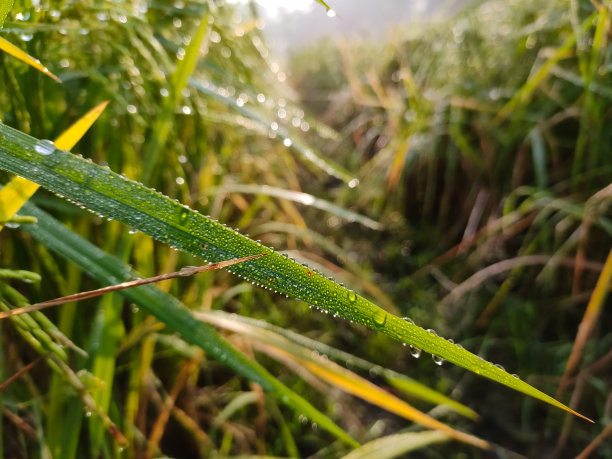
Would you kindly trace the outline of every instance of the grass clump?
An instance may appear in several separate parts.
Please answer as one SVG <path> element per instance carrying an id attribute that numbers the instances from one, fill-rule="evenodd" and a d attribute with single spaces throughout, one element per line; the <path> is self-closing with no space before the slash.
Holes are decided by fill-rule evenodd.
<path id="1" fill-rule="evenodd" d="M 247 454 L 339 456 L 381 435 L 400 433 L 406 426 L 389 414 L 348 398 L 339 389 L 388 407 L 392 396 L 369 385 L 362 376 L 439 405 L 427 416 L 411 408 L 389 410 L 444 433 L 408 433 L 365 446 L 354 454 L 384 445 L 390 457 L 420 447 L 426 455 L 455 455 L 498 446 L 540 456 L 555 435 L 557 453 L 598 447 L 590 429 L 513 393 L 483 383 L 447 365 L 442 372 L 428 359 L 412 360 L 419 347 L 530 394 L 526 382 L 554 393 L 565 398 L 588 379 L 599 389 L 571 407 L 598 419 L 605 418 L 605 373 L 600 370 L 609 336 L 595 325 L 605 319 L 604 294 L 590 295 L 599 278 L 598 293 L 608 291 L 605 262 L 610 239 L 607 133 L 607 9 L 584 2 L 549 2 L 544 9 L 528 2 L 482 2 L 442 25 L 428 26 L 409 36 L 399 30 L 386 45 L 326 45 L 294 54 L 289 65 L 296 88 L 287 87 L 265 45 L 256 11 L 210 2 L 52 2 L 47 8 L 22 0 L 4 25 L 5 36 L 48 64 L 62 86 L 4 56 L 5 91 L 0 93 L 2 168 L 20 174 L 99 214 L 98 218 L 53 195 L 40 191 L 22 212 L 32 223 L 0 232 L 1 264 L 26 281 L 41 276 L 41 282 L 16 289 L 3 282 L 2 304 L 7 308 L 97 287 L 83 273 L 104 284 L 171 271 L 202 258 L 217 261 L 264 252 L 269 254 L 232 270 L 269 290 L 259 289 L 225 273 L 209 273 L 128 293 L 90 301 L 92 308 L 71 305 L 3 327 L 4 374 L 9 376 L 41 353 L 45 360 L 8 387 L 4 449 L 13 455 L 37 451 L 59 457 L 169 454 L 180 457 Z M 108 107 L 77 150 L 100 167 L 59 150 L 36 158 L 37 139 L 56 138 L 87 110 L 108 98 Z M 596 335 L 574 345 L 573 364 L 566 366 L 587 299 L 591 315 L 583 319 Z M 447 411 L 435 390 L 469 402 L 487 422 L 468 424 L 474 412 L 456 403 Z M 375 329 L 370 331 L 319 313 L 274 290 Z M 399 317 L 407 317 L 463 344 L 481 359 Z M 353 373 L 320 359 L 319 351 L 355 367 Z M 548 420 L 535 439 L 524 435 L 545 414 Z M 209 309 L 223 309 L 270 324 L 213 313 Z M 249 239 L 213 220 L 261 237 L 263 243 Z M 523 379 L 515 378 L 486 361 L 503 362 Z M 225 330 L 218 335 L 196 316 Z M 197 212 L 147 189 L 157 189 Z M 424 388 L 399 374 L 408 373 L 429 388 Z M 449 446 L 451 437 L 473 446 Z M 409 343 L 405 348 L 378 331 Z M 248 328 L 252 341 L 235 333 Z"/>

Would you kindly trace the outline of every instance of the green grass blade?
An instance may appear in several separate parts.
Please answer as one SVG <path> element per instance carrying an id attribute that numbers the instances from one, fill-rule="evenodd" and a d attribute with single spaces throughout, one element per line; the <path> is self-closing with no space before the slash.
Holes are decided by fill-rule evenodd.
<path id="1" fill-rule="evenodd" d="M 312 419 L 321 427 L 352 446 L 359 445 L 339 427 L 304 399 L 286 387 L 257 363 L 249 359 L 224 340 L 211 328 L 193 317 L 192 313 L 175 298 L 152 285 L 144 286 L 123 290 L 121 294 L 153 315 L 172 329 L 180 333 L 183 339 L 205 350 L 208 354 L 278 397 L 285 404 Z M 30 203 L 26 203 L 22 211 L 25 214 L 36 216 L 38 223 L 25 226 L 24 229 L 42 244 L 78 265 L 92 277 L 104 284 L 115 284 L 138 275 L 126 267 L 121 261 L 97 248 Z"/>
<path id="2" fill-rule="evenodd" d="M 2 27 L 8 13 L 12 7 L 14 0 L 3 0 L 0 4 L 0 28 Z"/>
<path id="3" fill-rule="evenodd" d="M 582 416 L 556 400 L 502 369 L 435 334 L 389 313 L 355 293 L 225 226 L 208 218 L 153 190 L 75 155 L 56 149 L 8 126 L 0 125 L 0 168 L 27 178 L 97 213 L 122 222 L 176 248 L 213 262 L 262 253 L 269 255 L 234 266 L 231 271 L 261 286 L 307 302 L 338 316 L 367 326 L 443 359 L 576 415 Z M 177 326 L 177 316 L 167 311 L 158 311 L 160 319 L 173 328 Z M 203 332 L 188 327 L 186 340 L 202 337 Z M 187 324 L 192 318 L 189 313 L 184 319 Z M 206 345 L 213 345 L 207 338 Z"/>
<path id="4" fill-rule="evenodd" d="M 447 441 L 451 438 L 444 433 L 433 431 L 425 431 L 421 432 L 412 432 L 401 434 L 391 435 L 374 440 L 353 451 L 342 459 L 367 459 L 373 457 L 380 459 L 391 459 L 415 450 L 422 448 L 431 444 Z"/>
<path id="5" fill-rule="evenodd" d="M 380 230 L 383 228 L 381 223 L 359 214 L 348 210 L 329 202 L 306 193 L 300 192 L 264 185 L 232 184 L 228 184 L 210 190 L 209 194 L 216 194 L 220 192 L 233 193 L 258 194 L 284 199 L 310 206 L 328 212 L 341 218 L 349 222 L 357 222 L 371 229 Z"/>
<path id="6" fill-rule="evenodd" d="M 548 180 L 547 175 L 547 159 L 545 142 L 540 130 L 537 126 L 529 133 L 529 139 L 531 143 L 535 177 L 537 185 L 539 189 L 546 189 Z"/>

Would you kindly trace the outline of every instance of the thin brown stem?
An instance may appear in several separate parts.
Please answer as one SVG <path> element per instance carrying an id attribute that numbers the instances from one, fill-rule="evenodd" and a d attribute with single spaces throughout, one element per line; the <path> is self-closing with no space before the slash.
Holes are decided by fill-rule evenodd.
<path id="1" fill-rule="evenodd" d="M 186 277 L 203 272 L 223 268 L 266 255 L 266 253 L 263 253 L 236 259 L 219 262 L 201 266 L 191 266 L 185 267 L 176 272 L 165 274 L 144 279 L 138 279 L 124 282 L 120 284 L 105 287 L 89 291 L 73 294 L 48 301 L 34 304 L 8 311 L 0 312 L 0 320 L 7 318 L 71 302 L 95 297 L 124 289 L 148 284 L 181 277 Z"/>

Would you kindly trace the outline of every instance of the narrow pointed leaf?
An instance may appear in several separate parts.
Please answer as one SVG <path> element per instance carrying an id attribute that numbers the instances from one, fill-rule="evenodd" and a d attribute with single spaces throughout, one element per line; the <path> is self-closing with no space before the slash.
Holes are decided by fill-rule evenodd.
<path id="1" fill-rule="evenodd" d="M 40 186 L 40 185 L 18 176 L 12 179 L 0 192 L 0 232 L 3 228 L 3 222 L 10 220 L 26 201 L 30 199 Z M 58 137 L 55 142 L 55 146 L 60 149 L 69 150 L 79 141 L 104 110 L 109 102 L 106 101 L 93 108 Z"/>
<path id="2" fill-rule="evenodd" d="M 108 105 L 109 101 L 104 101 L 96 106 L 84 115 L 59 136 L 55 141 L 55 146 L 59 149 L 70 151 L 89 129 L 102 113 Z"/>
<path id="3" fill-rule="evenodd" d="M 50 72 L 48 68 L 41 64 L 39 60 L 31 56 L 22 50 L 5 39 L 0 36 L 0 49 L 43 73 L 59 83 L 61 83 L 61 81 L 57 76 Z"/>
<path id="4" fill-rule="evenodd" d="M 556 64 L 567 55 L 574 46 L 578 38 L 576 33 L 572 33 L 560 46 L 541 66 L 514 95 L 502 108 L 497 115 L 498 122 L 500 122 L 509 116 L 515 110 L 528 102 L 532 94 L 545 78 L 549 75 Z M 580 26 L 577 32 L 581 35 L 586 33 L 593 25 L 598 16 L 598 12 L 594 11 Z"/>
<path id="5" fill-rule="evenodd" d="M 391 459 L 415 450 L 422 448 L 431 444 L 447 441 L 451 438 L 444 433 L 433 431 L 425 431 L 421 432 L 412 432 L 388 436 L 379 438 L 368 443 L 346 455 L 343 459 L 368 459 L 374 457 L 378 459 Z"/>
<path id="6" fill-rule="evenodd" d="M 309 194 L 265 185 L 232 184 L 222 186 L 218 188 L 211 189 L 209 194 L 215 194 L 220 192 L 256 194 L 261 194 L 300 203 L 305 205 L 314 207 L 332 214 L 351 222 L 357 222 L 371 229 L 378 230 L 382 230 L 382 225 L 378 222 L 367 217 L 343 208 L 332 203 Z"/>
<path id="7" fill-rule="evenodd" d="M 597 319 L 605 303 L 605 299 L 610 289 L 610 285 L 612 282 L 612 248 L 608 254 L 604 267 L 599 277 L 580 324 L 578 327 L 578 331 L 573 345 L 572 350 L 559 386 L 560 391 L 564 389 L 571 374 L 578 364 L 582 355 L 582 351 L 590 334 L 597 323 Z"/>
<path id="8" fill-rule="evenodd" d="M 12 7 L 13 3 L 13 0 L 3 0 L 0 4 L 0 28 L 2 27 L 8 13 Z"/>
<path id="9" fill-rule="evenodd" d="M 387 312 L 366 299 L 315 272 L 294 262 L 265 246 L 158 193 L 109 170 L 64 151 L 56 150 L 43 155 L 36 152 L 37 140 L 8 126 L 0 125 L 0 168 L 25 177 L 97 213 L 117 220 L 197 257 L 213 262 L 261 253 L 269 255 L 241 264 L 231 270 L 254 283 L 303 301 L 386 334 L 391 337 L 443 358 L 452 363 L 579 416 L 584 417 L 558 401 L 502 369 L 439 336 Z"/>

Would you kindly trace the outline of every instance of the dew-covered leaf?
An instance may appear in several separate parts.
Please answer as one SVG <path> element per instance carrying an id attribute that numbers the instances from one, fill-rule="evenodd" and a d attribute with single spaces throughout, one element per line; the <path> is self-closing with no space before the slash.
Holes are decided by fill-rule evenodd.
<path id="1" fill-rule="evenodd" d="M 283 141 L 285 145 L 293 149 L 300 157 L 304 161 L 345 182 L 352 187 L 358 185 L 358 180 L 349 172 L 334 162 L 324 157 L 312 148 L 302 142 L 297 138 L 291 136 L 290 132 L 283 127 L 268 119 L 263 115 L 252 109 L 240 104 L 234 99 L 225 94 L 222 88 L 218 88 L 212 82 L 203 82 L 191 77 L 189 84 L 195 89 L 200 92 L 211 96 L 227 106 L 268 130 L 274 133 Z"/>

